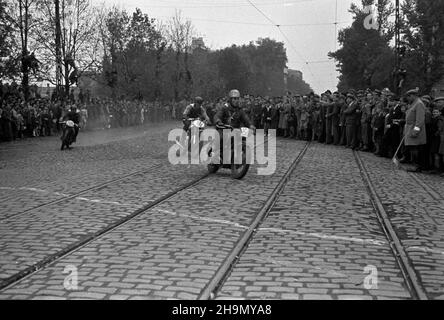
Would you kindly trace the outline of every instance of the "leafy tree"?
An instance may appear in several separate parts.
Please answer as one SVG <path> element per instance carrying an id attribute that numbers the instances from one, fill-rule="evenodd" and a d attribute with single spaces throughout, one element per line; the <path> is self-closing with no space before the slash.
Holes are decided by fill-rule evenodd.
<path id="1" fill-rule="evenodd" d="M 417 86 L 424 89 L 429 92 L 433 85 L 443 77 L 444 73 L 444 1 L 406 0 L 402 6 L 402 10 L 404 18 L 402 25 L 402 39 L 405 46 L 405 55 L 403 61 L 403 67 L 407 70 L 407 74 L 405 88 L 413 87 Z"/>
<path id="2" fill-rule="evenodd" d="M 369 13 L 364 10 L 364 7 L 372 4 L 373 0 L 362 0 L 362 9 L 355 4 L 352 4 L 350 11 L 354 16 L 354 21 L 351 27 L 343 29 L 339 33 L 338 39 L 342 47 L 335 52 L 330 52 L 329 56 L 334 58 L 338 62 L 337 66 L 341 74 L 338 88 L 343 91 L 352 88 L 364 89 L 368 87 L 373 88 L 392 87 L 392 75 L 394 64 L 394 55 L 389 43 L 393 36 L 393 26 L 386 22 L 388 16 L 392 13 L 393 8 L 388 1 L 380 0 L 377 7 L 379 23 L 377 30 L 371 28 L 366 29 L 364 22 Z"/>
<path id="3" fill-rule="evenodd" d="M 17 46 L 15 32 L 14 22 L 10 14 L 11 7 L 10 3 L 5 0 L 0 0 L 0 78 L 7 78 L 12 77 L 17 75 L 19 71 L 17 67 L 16 60 L 14 59 L 15 53 L 15 49 Z"/>
<path id="4" fill-rule="evenodd" d="M 35 28 L 34 37 L 35 42 L 43 67 L 44 67 L 41 74 L 44 80 L 56 84 L 57 49 L 56 42 L 57 35 L 60 39 L 60 44 L 61 66 L 60 70 L 62 83 L 65 95 L 68 95 L 70 87 L 77 83 L 78 78 L 86 71 L 97 68 L 98 64 L 101 59 L 99 52 L 99 47 L 101 40 L 96 29 L 98 22 L 98 13 L 96 8 L 92 7 L 89 0 L 72 0 L 60 1 L 60 12 L 57 17 L 55 10 L 54 0 L 39 0 L 36 15 L 36 19 L 39 23 L 39 28 Z M 58 32 L 56 22 L 60 19 L 61 30 Z"/>

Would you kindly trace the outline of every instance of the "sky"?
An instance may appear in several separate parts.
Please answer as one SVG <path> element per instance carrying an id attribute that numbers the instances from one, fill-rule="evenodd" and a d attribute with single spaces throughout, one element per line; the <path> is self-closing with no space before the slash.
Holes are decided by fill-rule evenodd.
<path id="1" fill-rule="evenodd" d="M 133 13 L 135 8 L 139 8 L 151 17 L 159 20 L 166 21 L 175 14 L 175 10 L 180 10 L 184 18 L 191 20 L 198 35 L 203 37 L 206 45 L 212 49 L 224 48 L 233 44 L 242 45 L 258 39 L 268 37 L 283 42 L 287 50 L 288 68 L 302 71 L 306 82 L 317 92 L 323 92 L 328 89 L 335 90 L 338 82 L 338 74 L 334 61 L 328 58 L 327 53 L 335 50 L 340 46 L 337 42 L 337 32 L 341 29 L 351 25 L 352 17 L 348 11 L 352 2 L 360 3 L 360 0 L 249 0 L 194 0 L 91 0 L 95 4 L 103 4 L 107 6 L 115 6 Z M 335 21 L 338 21 L 337 30 L 335 33 Z"/>

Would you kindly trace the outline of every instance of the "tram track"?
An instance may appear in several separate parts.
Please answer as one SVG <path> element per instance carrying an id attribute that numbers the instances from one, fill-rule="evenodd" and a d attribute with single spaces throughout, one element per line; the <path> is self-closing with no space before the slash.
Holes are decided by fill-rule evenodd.
<path id="1" fill-rule="evenodd" d="M 180 192 L 192 187 L 209 176 L 209 174 L 207 173 L 178 188 L 155 200 L 147 205 L 140 208 L 128 215 L 94 233 L 89 235 L 83 239 L 68 246 L 54 254 L 48 256 L 36 263 L 9 277 L 3 280 L 0 280 L 0 291 L 5 289 L 25 278 L 44 268 L 50 264 L 78 250 L 101 237 L 111 232 L 117 228 L 133 220 L 148 210 L 171 198 Z"/>
<path id="2" fill-rule="evenodd" d="M 411 173 L 408 175 L 423 188 L 434 200 L 439 201 L 444 201 L 444 197 L 440 195 L 426 184 L 423 180 L 424 179 L 419 178 L 417 174 L 415 173 Z"/>
<path id="3" fill-rule="evenodd" d="M 206 300 L 213 299 L 222 286 L 224 282 L 229 276 L 236 263 L 248 246 L 248 245 L 253 238 L 255 232 L 261 224 L 266 218 L 276 202 L 296 168 L 303 158 L 310 145 L 309 141 L 298 155 L 273 191 L 267 199 L 265 203 L 252 220 L 250 224 L 239 239 L 227 257 L 222 263 L 214 275 L 207 284 L 198 297 L 199 300 Z"/>
<path id="4" fill-rule="evenodd" d="M 409 291 L 413 299 L 428 300 L 428 297 L 419 277 L 418 273 L 415 269 L 404 247 L 391 222 L 388 214 L 382 202 L 370 177 L 367 169 L 358 152 L 354 151 L 353 152 L 355 159 L 360 171 L 361 177 L 367 189 L 375 213 L 383 231 L 388 241 L 391 250 L 396 260 Z"/>
<path id="5" fill-rule="evenodd" d="M 32 211 L 50 206 L 56 204 L 71 200 L 83 195 L 88 192 L 101 189 L 110 185 L 120 182 L 137 175 L 142 174 L 148 173 L 154 170 L 161 168 L 164 164 L 159 164 L 148 169 L 144 169 L 133 172 L 105 182 L 83 189 L 77 193 L 62 197 L 62 198 L 50 201 L 43 204 L 37 205 L 20 212 L 15 213 L 8 216 L 4 218 L 0 218 L 0 222 L 3 222 L 24 214 Z M 7 199 L 2 202 L 8 201 Z"/>
<path id="6" fill-rule="evenodd" d="M 99 239 L 130 222 L 144 213 L 167 201 L 179 193 L 194 187 L 210 175 L 206 174 L 197 178 L 183 186 L 163 196 L 149 204 L 143 207 L 138 209 L 129 215 L 115 222 L 77 242 L 49 256 L 6 279 L 0 282 L 0 291 L 4 291 L 41 270 L 72 254 L 93 242 Z M 248 244 L 257 228 L 266 217 L 285 186 L 293 171 L 302 159 L 310 144 L 307 143 L 281 179 L 258 213 L 253 218 L 248 228 L 239 239 L 212 279 L 207 284 L 199 296 L 200 299 L 210 298 L 211 294 L 220 286 L 227 277 L 232 266 L 234 266 L 236 260 Z"/>

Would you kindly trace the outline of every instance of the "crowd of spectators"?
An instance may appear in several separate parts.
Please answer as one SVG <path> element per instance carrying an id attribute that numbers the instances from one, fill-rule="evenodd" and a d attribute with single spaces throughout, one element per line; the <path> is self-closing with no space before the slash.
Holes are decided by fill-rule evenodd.
<path id="1" fill-rule="evenodd" d="M 242 106 L 256 127 L 265 129 L 265 134 L 270 129 L 276 129 L 278 136 L 336 145 L 365 152 L 373 152 L 376 156 L 392 158 L 396 155 L 403 162 L 420 163 L 421 170 L 444 173 L 444 97 L 433 98 L 428 95 L 417 97 L 416 104 L 420 103 L 424 108 L 420 107 L 418 112 L 423 114 L 424 129 L 421 133 L 421 143 L 419 148 L 412 148 L 406 143 L 401 143 L 410 133 L 405 132 L 406 117 L 412 109 L 412 102 L 403 97 L 396 97 L 389 89 L 379 90 L 353 90 L 343 93 L 327 91 L 320 95 L 312 93 L 305 96 L 288 94 L 282 97 L 266 97 L 245 95 L 242 99 Z M 168 102 L 99 98 L 91 98 L 89 92 L 81 92 L 75 97 L 72 91 L 66 102 L 58 101 L 49 91 L 42 97 L 35 86 L 30 88 L 30 97 L 25 104 L 22 88 L 14 82 L 2 85 L 0 81 L 0 141 L 9 141 L 26 137 L 49 136 L 60 133 L 61 129 L 59 122 L 72 105 L 76 106 L 81 115 L 81 130 L 100 128 L 102 129 L 140 125 L 150 122 L 154 123 L 176 119 L 182 119 L 182 113 L 190 101 Z M 225 97 L 214 101 L 206 99 L 204 106 L 211 120 L 218 108 L 222 108 L 226 101 Z"/>
<path id="2" fill-rule="evenodd" d="M 276 129 L 278 136 L 340 146 L 363 152 L 373 152 L 376 156 L 399 159 L 401 163 L 410 163 L 416 165 L 415 171 L 438 173 L 444 174 L 444 97 L 437 97 L 433 98 L 429 95 L 419 95 L 419 89 L 404 96 L 398 97 L 388 89 L 380 90 L 372 90 L 368 89 L 331 93 L 329 90 L 320 95 L 312 93 L 305 96 L 288 94 L 282 97 L 256 97 L 247 95 L 243 97 L 242 102 L 243 107 L 256 127 L 265 129 L 266 134 L 268 129 Z M 224 103 L 222 99 L 210 107 L 209 114 Z"/>
<path id="3" fill-rule="evenodd" d="M 29 100 L 25 102 L 23 91 L 17 83 L 5 84 L 0 83 L 0 141 L 10 141 L 24 138 L 49 136 L 61 133 L 60 121 L 72 105 L 76 106 L 81 118 L 80 130 L 97 129 L 107 129 L 115 127 L 124 127 L 138 125 L 142 125 L 147 122 L 157 122 L 170 120 L 175 118 L 187 104 L 187 102 L 171 103 L 152 102 L 135 100 L 130 101 L 122 99 L 114 100 L 107 98 L 91 98 L 89 92 L 80 92 L 77 96 L 71 91 L 65 102 L 56 98 L 53 92 L 48 87 L 45 93 L 41 94 L 36 86 L 31 86 Z"/>

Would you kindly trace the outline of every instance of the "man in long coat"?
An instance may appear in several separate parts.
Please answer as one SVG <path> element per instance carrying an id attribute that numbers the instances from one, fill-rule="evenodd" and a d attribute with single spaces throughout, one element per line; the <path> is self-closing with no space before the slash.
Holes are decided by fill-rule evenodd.
<path id="1" fill-rule="evenodd" d="M 425 169 L 426 161 L 425 146 L 427 142 L 427 138 L 425 124 L 425 114 L 426 112 L 424 104 L 419 97 L 419 88 L 411 90 L 406 93 L 407 99 L 410 105 L 406 113 L 406 122 L 404 131 L 405 137 L 405 145 L 416 159 L 416 167 L 413 169 L 409 169 L 410 172 L 420 172 Z"/>

